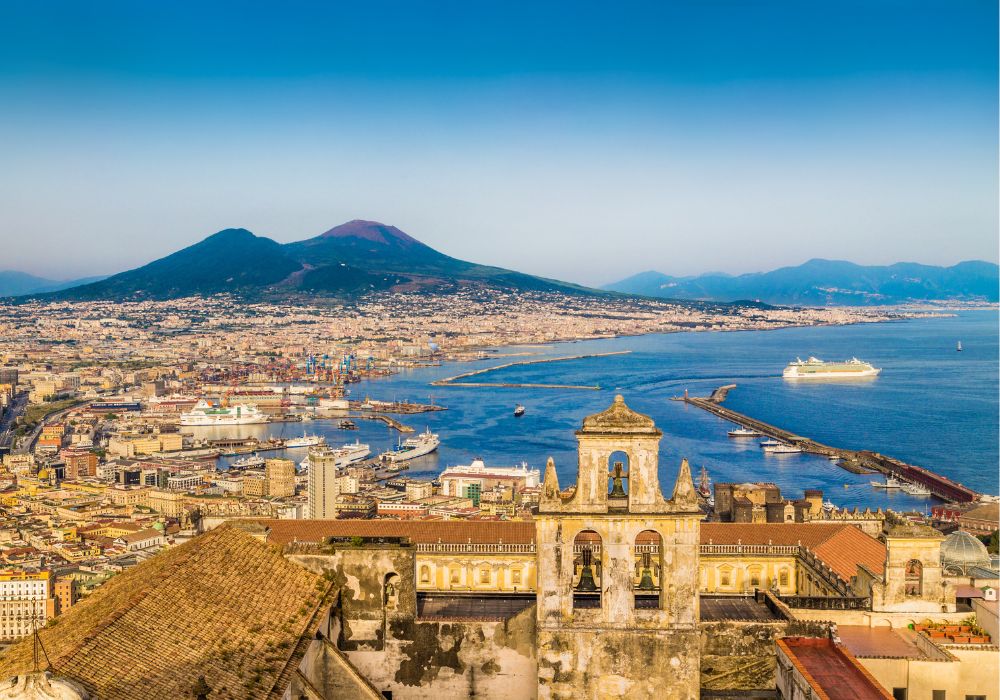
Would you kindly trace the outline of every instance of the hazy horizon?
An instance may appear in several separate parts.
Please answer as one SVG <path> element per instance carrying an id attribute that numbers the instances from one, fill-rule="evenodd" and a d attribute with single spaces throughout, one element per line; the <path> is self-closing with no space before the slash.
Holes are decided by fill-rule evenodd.
<path id="1" fill-rule="evenodd" d="M 111 273 L 141 266 L 225 228 L 241 227 L 283 243 L 313 236 L 348 219 L 365 218 L 395 225 L 435 249 L 458 258 L 598 287 L 649 269 L 681 277 L 711 271 L 739 274 L 796 265 L 816 257 L 879 265 L 908 261 L 947 266 L 966 259 L 998 260 L 997 7 L 979 2 L 850 3 L 821 8 L 790 2 L 721 2 L 603 5 L 465 4 L 350 6 L 304 3 L 280 5 L 222 2 L 196 9 L 123 3 L 7 6 L 0 36 L 0 144 L 5 152 L 0 175 L 0 266 L 58 280 Z"/>

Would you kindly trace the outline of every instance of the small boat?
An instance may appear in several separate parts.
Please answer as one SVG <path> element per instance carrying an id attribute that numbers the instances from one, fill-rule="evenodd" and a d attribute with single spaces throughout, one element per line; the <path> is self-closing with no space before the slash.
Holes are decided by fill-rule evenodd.
<path id="1" fill-rule="evenodd" d="M 514 417 L 520 417 L 524 415 L 526 408 L 522 405 L 518 404 L 514 410 Z"/>
<path id="2" fill-rule="evenodd" d="M 876 488 L 891 489 L 897 489 L 901 487 L 901 483 L 893 477 L 887 477 L 885 482 L 881 482 L 873 481 L 870 482 L 871 486 Z"/>
<path id="3" fill-rule="evenodd" d="M 960 352 L 963 350 L 961 341 L 959 341 L 958 340 L 956 349 L 959 353 Z"/>
<path id="4" fill-rule="evenodd" d="M 345 430 L 353 430 L 357 429 L 357 425 L 353 421 L 344 419 L 339 422 L 339 428 Z"/>
<path id="5" fill-rule="evenodd" d="M 914 483 L 909 483 L 902 486 L 902 491 L 909 495 L 918 496 L 928 496 L 933 495 L 929 489 L 922 485 Z"/>
<path id="6" fill-rule="evenodd" d="M 836 454 L 832 454 L 827 456 L 828 460 L 833 461 L 835 462 L 840 460 L 840 456 Z"/>
<path id="7" fill-rule="evenodd" d="M 782 444 L 782 443 L 776 440 L 768 438 L 764 440 L 759 443 L 760 447 L 766 450 L 770 447 L 775 447 Z"/>
<path id="8" fill-rule="evenodd" d="M 738 438 L 757 437 L 762 434 L 752 429 L 741 426 L 740 428 L 728 431 L 727 435 L 732 438 Z"/>

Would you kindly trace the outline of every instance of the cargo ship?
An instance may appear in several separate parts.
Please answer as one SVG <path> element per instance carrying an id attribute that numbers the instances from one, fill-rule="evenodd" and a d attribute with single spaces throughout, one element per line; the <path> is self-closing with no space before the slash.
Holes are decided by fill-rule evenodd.
<path id="1" fill-rule="evenodd" d="M 257 424 L 269 422 L 268 416 L 257 409 L 256 405 L 242 404 L 237 404 L 230 406 L 215 405 L 204 399 L 200 399 L 195 405 L 190 412 L 182 413 L 180 417 L 180 426 L 211 426 Z"/>
<path id="2" fill-rule="evenodd" d="M 825 362 L 815 357 L 810 357 L 804 361 L 798 358 L 784 369 L 783 374 L 784 379 L 846 379 L 875 377 L 882 371 L 878 368 L 874 368 L 871 364 L 855 358 L 841 362 Z"/>

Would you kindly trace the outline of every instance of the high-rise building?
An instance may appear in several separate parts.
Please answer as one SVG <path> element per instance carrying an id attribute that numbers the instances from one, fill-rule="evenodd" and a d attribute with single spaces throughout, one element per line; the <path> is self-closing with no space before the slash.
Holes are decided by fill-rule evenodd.
<path id="1" fill-rule="evenodd" d="M 308 517 L 312 519 L 335 519 L 337 515 L 337 500 L 340 493 L 340 485 L 336 463 L 336 457 L 333 453 L 311 452 L 309 458 L 308 491 Z"/>
<path id="2" fill-rule="evenodd" d="M 265 473 L 267 484 L 267 495 L 271 497 L 289 497 L 295 495 L 295 464 L 292 460 L 284 459 L 266 459 L 265 464 Z"/>

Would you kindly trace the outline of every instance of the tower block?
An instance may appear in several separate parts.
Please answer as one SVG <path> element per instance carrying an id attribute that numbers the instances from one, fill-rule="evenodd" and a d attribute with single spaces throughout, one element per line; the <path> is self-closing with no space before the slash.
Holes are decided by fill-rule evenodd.
<path id="1" fill-rule="evenodd" d="M 699 696 L 698 565 L 700 513 L 688 463 L 683 461 L 670 499 L 663 498 L 658 481 L 658 449 L 662 434 L 651 418 L 630 409 L 618 395 L 610 408 L 585 418 L 578 438 L 578 474 L 576 486 L 560 492 L 554 464 L 550 458 L 546 468 L 536 526 L 538 553 L 537 614 L 538 653 L 538 695 L 539 699 L 620 698 L 694 699 Z"/>

